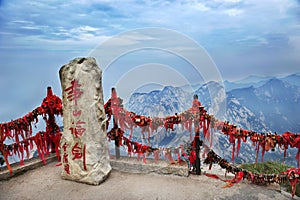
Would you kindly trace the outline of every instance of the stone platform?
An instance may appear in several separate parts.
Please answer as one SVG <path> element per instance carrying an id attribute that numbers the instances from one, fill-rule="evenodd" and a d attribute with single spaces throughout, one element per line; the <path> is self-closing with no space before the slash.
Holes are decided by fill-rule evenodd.
<path id="1" fill-rule="evenodd" d="M 174 175 L 183 176 L 187 177 L 189 174 L 187 164 L 184 162 L 172 164 L 171 165 L 168 161 L 160 160 L 156 164 L 153 159 L 147 159 L 145 164 L 142 160 L 138 161 L 137 158 L 123 157 L 117 160 L 113 156 L 110 160 L 110 163 L 113 169 L 124 172 L 137 173 L 146 173 L 144 174 L 152 173 L 170 175 Z M 27 171 L 43 166 L 43 162 L 42 162 L 39 157 L 25 161 L 25 166 L 20 166 L 18 162 L 12 165 L 13 173 L 11 177 L 9 172 L 5 166 L 0 169 L 0 180 L 5 180 L 17 175 L 25 173 Z M 46 159 L 46 163 L 49 164 L 49 163 L 54 164 L 58 161 L 55 154 L 50 154 Z"/>
<path id="2" fill-rule="evenodd" d="M 110 159 L 110 163 L 113 169 L 120 171 L 134 173 L 147 173 L 145 174 L 152 173 L 168 175 L 174 175 L 183 176 L 187 177 L 189 174 L 187 163 L 183 162 L 179 163 L 171 164 L 167 161 L 163 160 L 159 160 L 156 164 L 153 159 L 147 159 L 145 164 L 142 160 L 138 161 L 137 162 L 137 158 L 122 157 L 118 160 L 114 159 Z"/>
<path id="3" fill-rule="evenodd" d="M 108 179 L 100 185 L 95 186 L 62 179 L 60 173 L 63 166 L 56 166 L 57 162 L 48 162 L 47 165 L 28 171 L 18 176 L 15 176 L 9 179 L 0 181 L 0 199 L 8 199 L 12 200 L 21 199 L 29 199 L 34 200 L 43 199 L 47 200 L 54 199 L 70 199 L 79 200 L 83 199 L 87 200 L 91 199 L 108 200 L 120 199 L 127 200 L 160 200 L 164 199 L 181 200 L 197 200 L 201 199 L 216 200 L 227 199 L 238 200 L 242 199 L 247 200 L 257 199 L 260 200 L 286 200 L 291 199 L 290 194 L 280 191 L 268 188 L 264 186 L 259 186 L 252 184 L 245 180 L 229 188 L 223 188 L 226 183 L 219 180 L 210 178 L 203 175 L 199 176 L 191 175 L 187 177 L 181 176 L 156 174 L 157 170 L 153 168 L 148 170 L 144 170 L 145 164 L 133 158 L 132 163 L 147 173 L 140 173 L 124 172 L 113 169 Z M 121 162 L 123 167 L 130 164 L 130 160 L 122 159 L 116 162 L 112 161 L 112 166 Z M 129 171 L 139 171 L 131 166 Z M 207 167 L 204 164 L 203 168 Z M 172 167 L 176 165 L 169 165 Z M 214 172 L 218 171 L 216 168 Z"/>

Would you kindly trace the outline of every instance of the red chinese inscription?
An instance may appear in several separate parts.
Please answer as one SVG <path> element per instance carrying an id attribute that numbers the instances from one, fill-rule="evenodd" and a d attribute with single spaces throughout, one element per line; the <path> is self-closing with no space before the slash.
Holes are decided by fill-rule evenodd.
<path id="1" fill-rule="evenodd" d="M 73 127 L 69 128 L 69 129 L 73 135 L 75 135 L 76 138 L 78 138 L 78 136 L 82 136 L 86 129 L 81 126 L 83 124 L 85 124 L 85 122 L 79 120 L 76 122 L 76 126 L 75 128 Z"/>
<path id="2" fill-rule="evenodd" d="M 68 154 L 64 153 L 63 157 L 63 161 L 64 163 L 68 163 Z"/>
<path id="3" fill-rule="evenodd" d="M 76 143 L 72 149 L 72 155 L 75 156 L 71 159 L 73 160 L 77 159 L 81 159 L 83 155 L 82 148 L 82 147 L 77 144 L 79 143 Z"/>
<path id="4" fill-rule="evenodd" d="M 83 93 L 84 92 L 80 90 L 81 83 L 80 85 L 77 80 L 73 80 L 71 83 L 71 86 L 66 89 L 65 88 L 65 92 L 67 92 L 67 99 L 70 101 L 74 101 L 74 105 L 77 105 L 77 99 L 79 99 Z"/>
<path id="5" fill-rule="evenodd" d="M 73 146 L 72 150 L 72 154 L 74 157 L 73 156 L 72 160 L 79 159 L 83 158 L 83 164 L 84 170 L 87 170 L 86 163 L 86 159 L 85 155 L 86 149 L 86 145 L 83 145 L 83 149 L 82 146 L 79 146 L 78 142 Z"/>
<path id="6" fill-rule="evenodd" d="M 86 122 L 80 120 L 80 118 L 82 111 L 77 109 L 76 108 L 77 104 L 77 100 L 80 98 L 83 93 L 84 92 L 80 89 L 81 85 L 78 81 L 74 79 L 75 80 L 71 81 L 71 86 L 67 88 L 64 90 L 67 94 L 67 99 L 72 102 L 74 102 L 75 108 L 72 112 L 73 117 L 77 120 L 75 124 L 74 120 L 73 123 L 72 121 L 73 127 L 69 128 L 69 129 L 75 138 L 78 138 L 78 136 L 82 136 L 86 130 L 83 126 Z M 72 148 L 71 152 L 73 157 L 72 156 L 72 160 L 83 159 L 83 165 L 85 170 L 87 169 L 86 166 L 86 160 L 85 156 L 86 146 L 81 144 L 77 142 Z M 66 163 L 64 166 L 64 171 L 65 169 L 66 173 L 70 174 L 70 167 L 68 163 L 68 154 L 64 153 L 64 155 L 63 159 L 64 163 Z M 62 147 L 64 151 L 65 152 L 67 148 L 69 145 L 65 143 Z"/>
<path id="7" fill-rule="evenodd" d="M 81 115 L 81 110 L 77 110 L 73 111 L 73 116 L 76 117 Z"/>
<path id="8" fill-rule="evenodd" d="M 70 144 L 68 144 L 65 142 L 62 147 L 64 151 L 65 153 L 66 151 L 66 150 L 69 145 Z"/>
<path id="9" fill-rule="evenodd" d="M 70 174 L 70 168 L 69 164 L 67 164 L 64 166 L 64 170 L 65 170 L 67 174 Z"/>
<path id="10" fill-rule="evenodd" d="M 64 169 L 68 175 L 69 173 L 70 175 L 70 167 L 68 161 L 68 154 L 66 153 L 64 153 L 63 158 L 63 162 L 65 165 L 64 164 Z M 65 150 L 68 145 L 65 143 L 63 147 L 64 148 L 64 152 Z"/>

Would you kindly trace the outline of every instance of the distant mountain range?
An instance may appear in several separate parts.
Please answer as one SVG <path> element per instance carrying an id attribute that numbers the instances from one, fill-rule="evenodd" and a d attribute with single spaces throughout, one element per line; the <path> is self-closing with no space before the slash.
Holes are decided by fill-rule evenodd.
<path id="1" fill-rule="evenodd" d="M 194 92 L 185 90 L 186 86 L 180 87 L 167 86 L 160 90 L 152 91 L 148 93 L 133 93 L 125 108 L 131 111 L 141 115 L 164 117 L 176 113 L 180 113 L 191 107 L 193 95 L 197 94 L 201 102 L 209 112 L 221 120 L 226 120 L 235 125 L 241 128 L 251 130 L 258 132 L 276 132 L 281 134 L 288 130 L 295 133 L 300 132 L 300 74 L 293 74 L 283 77 L 267 77 L 251 76 L 243 80 L 232 82 L 224 81 L 224 83 L 210 82 L 198 85 Z M 189 133 L 183 131 L 178 126 L 174 132 L 166 132 L 163 128 L 150 139 L 153 146 L 175 146 L 189 140 Z M 231 160 L 231 153 L 232 149 L 227 137 L 220 133 L 215 133 L 213 144 L 213 148 L 218 154 L 226 159 Z M 255 149 L 250 142 L 242 144 L 242 145 L 238 162 L 253 162 L 255 158 Z M 266 159 L 273 159 L 271 160 L 283 159 L 283 154 L 281 150 L 277 150 L 266 154 Z M 288 155 L 287 161 L 291 164 L 295 165 L 294 158 L 296 154 L 293 149 Z M 140 135 L 136 129 L 135 139 L 140 140 Z"/>
<path id="2" fill-rule="evenodd" d="M 248 77 L 238 81 L 232 82 L 225 80 L 224 83 L 226 91 L 229 91 L 235 89 L 244 88 L 254 86 L 252 87 L 257 87 L 261 86 L 271 79 L 273 79 L 275 78 L 280 80 L 291 84 L 292 85 L 300 86 L 299 80 L 300 74 L 292 74 L 287 76 L 281 77 L 262 76 L 257 76 L 253 75 L 249 76 Z"/>

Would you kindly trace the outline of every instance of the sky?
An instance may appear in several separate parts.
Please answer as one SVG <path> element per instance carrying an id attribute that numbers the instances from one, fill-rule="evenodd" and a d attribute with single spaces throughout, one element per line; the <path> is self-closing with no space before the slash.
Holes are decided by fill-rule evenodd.
<path id="1" fill-rule="evenodd" d="M 103 71 L 104 97 L 107 98 L 110 87 L 135 83 L 134 86 L 128 86 L 131 91 L 150 83 L 161 86 L 168 85 L 192 84 L 203 81 L 207 81 L 212 77 L 203 72 L 208 68 L 212 70 L 218 79 L 234 81 L 244 78 L 250 75 L 271 76 L 280 76 L 300 72 L 300 1 L 288 0 L 251 0 L 247 1 L 237 0 L 172 0 L 168 1 L 156 0 L 128 0 L 118 1 L 110 0 L 0 0 L 0 90 L 1 94 L 0 103 L 0 122 L 7 121 L 20 117 L 37 107 L 45 96 L 47 86 L 52 86 L 54 93 L 61 97 L 60 81 L 58 74 L 60 67 L 77 57 L 95 56 L 98 51 L 103 53 L 96 56 L 97 62 Z M 197 63 L 203 67 L 197 68 L 190 59 L 194 59 L 195 55 L 189 57 L 190 44 L 201 53 L 200 59 L 206 64 Z M 110 62 L 104 62 L 108 55 L 116 52 L 120 53 Z M 137 82 L 127 82 L 135 78 Z M 117 51 L 124 47 L 126 51 Z M 199 72 L 199 76 L 194 76 Z"/>

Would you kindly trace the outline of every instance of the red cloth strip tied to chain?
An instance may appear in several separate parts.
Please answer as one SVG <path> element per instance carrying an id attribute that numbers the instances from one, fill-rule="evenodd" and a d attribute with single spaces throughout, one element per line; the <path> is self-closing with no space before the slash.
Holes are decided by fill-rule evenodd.
<path id="1" fill-rule="evenodd" d="M 268 133 L 264 133 L 260 134 L 256 132 L 242 129 L 237 129 L 235 125 L 232 125 L 227 122 L 218 121 L 215 119 L 213 119 L 213 126 L 215 130 L 221 130 L 224 134 L 229 136 L 229 141 L 233 147 L 232 156 L 232 160 L 234 163 L 235 149 L 237 157 L 241 146 L 241 141 L 246 142 L 249 136 L 255 147 L 256 153 L 256 163 L 258 160 L 258 154 L 261 148 L 262 152 L 262 162 L 264 157 L 265 152 L 270 150 L 274 151 L 277 144 L 279 148 L 284 149 L 284 159 L 286 156 L 286 150 L 289 148 L 298 148 L 297 154 L 295 158 L 298 163 L 298 168 L 300 161 L 300 135 L 289 132 L 286 132 L 278 136 L 276 132 L 274 134 Z M 236 148 L 236 144 L 235 139 L 238 143 Z"/>
<path id="2" fill-rule="evenodd" d="M 293 198 L 296 191 L 296 187 L 299 181 L 300 175 L 300 169 L 298 168 L 290 168 L 285 172 L 284 172 L 280 174 L 287 175 L 289 182 L 292 188 L 292 198 Z"/>
<path id="3" fill-rule="evenodd" d="M 218 179 L 222 181 L 228 183 L 224 186 L 222 187 L 224 188 L 231 187 L 234 185 L 232 184 L 238 183 L 243 179 L 244 175 L 245 174 L 241 171 L 236 173 L 234 178 L 231 180 L 229 180 L 223 179 L 218 176 L 214 174 L 206 173 L 205 175 L 208 177 Z"/>
<path id="4" fill-rule="evenodd" d="M 171 129 L 173 132 L 174 130 L 174 124 L 179 124 L 181 121 L 181 116 L 176 113 L 175 114 L 174 116 L 167 116 L 165 119 L 164 126 L 166 130 Z"/>
<path id="5" fill-rule="evenodd" d="M 174 131 L 174 124 L 178 124 L 181 123 L 183 129 L 189 130 L 191 139 L 192 137 L 192 129 L 193 121 L 197 127 L 203 128 L 203 132 L 206 139 L 210 139 L 210 126 L 211 118 L 206 112 L 206 111 L 198 99 L 197 95 L 194 96 L 194 100 L 191 108 L 184 112 L 180 114 L 175 113 L 175 115 L 162 118 L 155 117 L 152 119 L 148 116 L 144 116 L 138 115 L 133 112 L 130 112 L 124 109 L 122 104 L 123 100 L 117 96 L 116 88 L 112 88 L 111 98 L 106 102 L 104 106 L 107 119 L 106 127 L 108 127 L 112 114 L 114 117 L 114 122 L 118 124 L 123 131 L 130 129 L 130 135 L 129 139 L 131 139 L 133 128 L 134 126 L 138 126 L 142 128 L 142 134 L 145 139 L 144 132 L 148 132 L 148 141 L 150 140 L 150 136 L 151 132 L 157 131 L 159 126 L 164 126 L 166 130 L 170 129 Z"/>
<path id="6" fill-rule="evenodd" d="M 131 117 L 133 122 L 138 126 L 142 128 L 142 132 L 143 138 L 145 138 L 144 133 L 146 130 L 148 133 L 148 141 L 150 141 L 150 134 L 151 118 L 149 117 L 147 117 L 139 115 L 134 115 Z"/>
<path id="7" fill-rule="evenodd" d="M 2 143 L 0 143 L 0 150 L 3 156 L 7 167 L 10 173 L 11 176 L 12 174 L 12 169 L 10 165 L 8 160 L 8 156 L 9 156 L 13 155 L 8 153 L 11 152 L 5 147 L 7 146 Z"/>
<path id="8" fill-rule="evenodd" d="M 20 161 L 20 165 L 24 165 L 25 154 L 28 160 L 30 154 L 29 150 L 33 150 L 33 141 L 37 147 L 37 151 L 43 162 L 45 165 L 45 154 L 48 155 L 49 153 L 49 147 L 51 144 L 51 151 L 55 149 L 57 156 L 58 160 L 60 160 L 59 151 L 59 143 L 61 134 L 58 125 L 56 124 L 54 115 L 62 115 L 62 103 L 61 99 L 53 94 L 51 87 L 47 87 L 47 97 L 43 101 L 40 107 L 37 108 L 27 114 L 23 117 L 13 121 L 6 123 L 0 123 L 0 150 L 5 159 L 6 165 L 12 175 L 12 169 L 8 161 L 8 156 L 18 155 Z M 43 117 L 46 122 L 46 132 L 39 132 L 34 136 L 32 136 L 32 123 L 38 123 L 38 116 L 43 114 Z M 6 139 L 11 139 L 15 141 L 15 143 L 9 145 L 5 145 L 4 143 Z"/>

